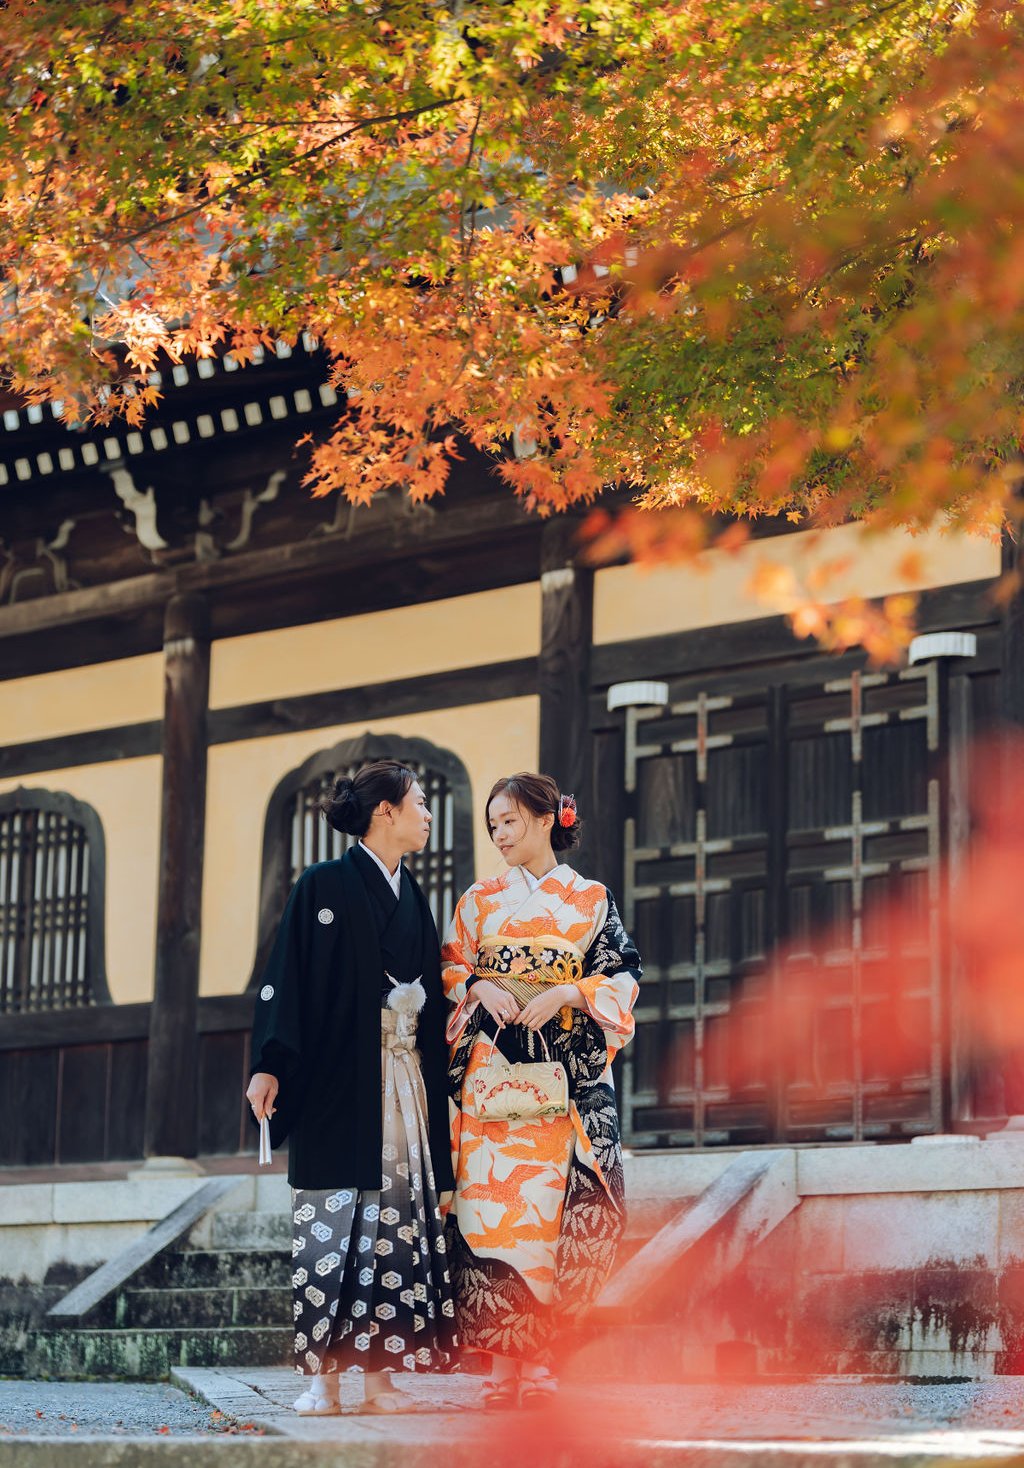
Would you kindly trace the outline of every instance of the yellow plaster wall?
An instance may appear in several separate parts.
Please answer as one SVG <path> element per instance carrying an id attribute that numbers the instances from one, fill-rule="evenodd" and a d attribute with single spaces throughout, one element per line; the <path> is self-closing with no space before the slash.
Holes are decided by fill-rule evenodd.
<path id="1" fill-rule="evenodd" d="M 137 722 L 163 718 L 163 655 L 157 653 L 0 682 L 0 745 L 8 745 Z"/>
<path id="2" fill-rule="evenodd" d="M 827 583 L 827 600 L 840 600 L 849 595 L 873 597 L 998 576 L 1000 558 L 998 545 L 979 536 L 945 534 L 937 530 L 914 536 L 902 531 L 868 534 L 860 526 L 848 525 L 824 531 L 808 531 L 747 543 L 736 555 L 713 549 L 691 566 L 643 569 L 633 566 L 607 568 L 595 577 L 594 643 L 609 643 L 771 616 L 773 609 L 754 599 L 748 587 L 758 562 L 765 560 L 790 566 L 802 580 L 821 563 L 849 558 L 849 567 Z M 920 564 L 920 579 L 910 580 L 899 564 L 911 553 Z"/>
<path id="3" fill-rule="evenodd" d="M 487 841 L 477 810 L 496 776 L 535 766 L 538 746 L 539 706 L 537 698 L 528 697 L 391 719 L 370 726 L 350 725 L 256 739 L 212 748 L 209 756 L 206 853 L 204 868 L 201 992 L 207 994 L 239 992 L 248 981 L 255 953 L 264 819 L 268 802 L 277 783 L 312 754 L 364 733 L 424 738 L 456 754 L 466 766 L 473 796 L 476 875 L 491 875 L 501 867 L 500 858 Z"/>
<path id="4" fill-rule="evenodd" d="M 210 704 L 215 708 L 393 680 L 537 655 L 540 635 L 540 592 L 538 582 L 435 602 L 227 639 L 215 644 L 212 650 Z"/>
<path id="5" fill-rule="evenodd" d="M 112 1000 L 118 1003 L 145 1001 L 152 997 L 155 938 L 160 801 L 161 760 L 154 756 L 53 771 L 27 778 L 0 780 L 0 795 L 19 787 L 65 792 L 93 806 L 102 822 L 106 847 L 106 889 L 105 893 L 107 974 Z"/>

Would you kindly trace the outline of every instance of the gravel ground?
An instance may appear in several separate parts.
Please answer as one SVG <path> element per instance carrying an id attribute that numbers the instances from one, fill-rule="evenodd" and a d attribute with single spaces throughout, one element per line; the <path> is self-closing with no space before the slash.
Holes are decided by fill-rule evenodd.
<path id="1" fill-rule="evenodd" d="M 167 1384 L 111 1383 L 71 1383 L 0 1380 L 0 1438 L 13 1435 L 52 1436 L 85 1435 L 168 1436 L 202 1436 L 235 1429 L 211 1408 Z"/>

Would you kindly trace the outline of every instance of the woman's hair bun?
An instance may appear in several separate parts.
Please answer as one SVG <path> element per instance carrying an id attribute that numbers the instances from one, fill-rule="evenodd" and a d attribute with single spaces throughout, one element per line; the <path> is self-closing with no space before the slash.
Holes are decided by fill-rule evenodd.
<path id="1" fill-rule="evenodd" d="M 574 849 L 580 844 L 582 829 L 582 824 L 573 801 L 570 813 L 572 819 L 562 822 L 560 809 L 555 811 L 555 819 L 551 833 L 551 842 L 553 851 L 562 851 Z"/>

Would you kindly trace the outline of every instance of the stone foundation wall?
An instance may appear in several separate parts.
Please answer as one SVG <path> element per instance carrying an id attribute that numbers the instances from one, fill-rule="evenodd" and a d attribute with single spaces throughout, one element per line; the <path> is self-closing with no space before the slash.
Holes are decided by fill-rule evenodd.
<path id="1" fill-rule="evenodd" d="M 796 1149 L 792 1154 L 800 1205 L 765 1238 L 752 1238 L 735 1273 L 714 1283 L 699 1310 L 689 1309 L 696 1263 L 685 1257 L 653 1275 L 646 1306 L 584 1352 L 581 1360 L 611 1354 L 617 1371 L 653 1380 L 695 1375 L 848 1372 L 931 1377 L 973 1377 L 1024 1372 L 1024 1141 L 928 1138 L 901 1145 Z M 197 1177 L 136 1177 L 116 1181 L 0 1186 L 0 1307 L 26 1321 L 40 1314 L 74 1283 L 184 1201 L 205 1179 Z M 627 1191 L 633 1213 L 622 1259 L 696 1200 L 736 1157 L 734 1152 L 640 1154 L 626 1159 Z M 247 1177 L 219 1204 L 221 1235 L 246 1224 L 233 1248 L 288 1227 L 289 1191 L 283 1173 Z M 216 1221 L 207 1216 L 190 1233 L 194 1246 L 207 1248 Z"/>
<path id="2" fill-rule="evenodd" d="M 909 1376 L 983 1376 L 1024 1371 L 1024 1188 L 975 1191 L 804 1197 L 797 1211 L 749 1254 L 734 1278 L 722 1282 L 692 1327 L 704 1345 L 706 1366 L 742 1370 L 754 1364 L 759 1372 L 851 1372 Z"/>
<path id="3" fill-rule="evenodd" d="M 931 1138 L 904 1145 L 797 1151 L 799 1207 L 766 1238 L 753 1244 L 736 1273 L 716 1285 L 698 1312 L 686 1308 L 690 1282 L 685 1258 L 664 1284 L 669 1306 L 648 1322 L 662 1342 L 655 1357 L 667 1362 L 663 1374 L 865 1373 L 914 1377 L 973 1377 L 1024 1372 L 1024 1143 L 1007 1139 Z"/>

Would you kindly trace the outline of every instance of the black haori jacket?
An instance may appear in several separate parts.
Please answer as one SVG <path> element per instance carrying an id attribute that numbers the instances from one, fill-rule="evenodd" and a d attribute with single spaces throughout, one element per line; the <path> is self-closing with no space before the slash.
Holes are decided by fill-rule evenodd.
<path id="1" fill-rule="evenodd" d="M 396 904 L 386 881 L 367 855 L 355 848 L 339 859 L 316 864 L 300 875 L 288 900 L 256 1000 L 251 1067 L 278 1077 L 280 1089 L 270 1127 L 274 1147 L 289 1139 L 289 1183 L 303 1189 L 357 1188 L 372 1191 L 382 1187 L 382 1133 L 381 1008 L 390 922 L 403 926 L 403 951 L 420 959 L 414 972 L 394 975 L 404 981 L 421 973 L 427 1000 L 419 1018 L 417 1041 L 428 1104 L 431 1157 L 438 1192 L 452 1187 L 447 1086 L 446 1004 L 441 986 L 439 945 L 432 915 L 418 884 L 403 867 L 402 900 Z M 377 881 L 390 902 L 375 891 L 372 904 L 368 884 Z"/>

